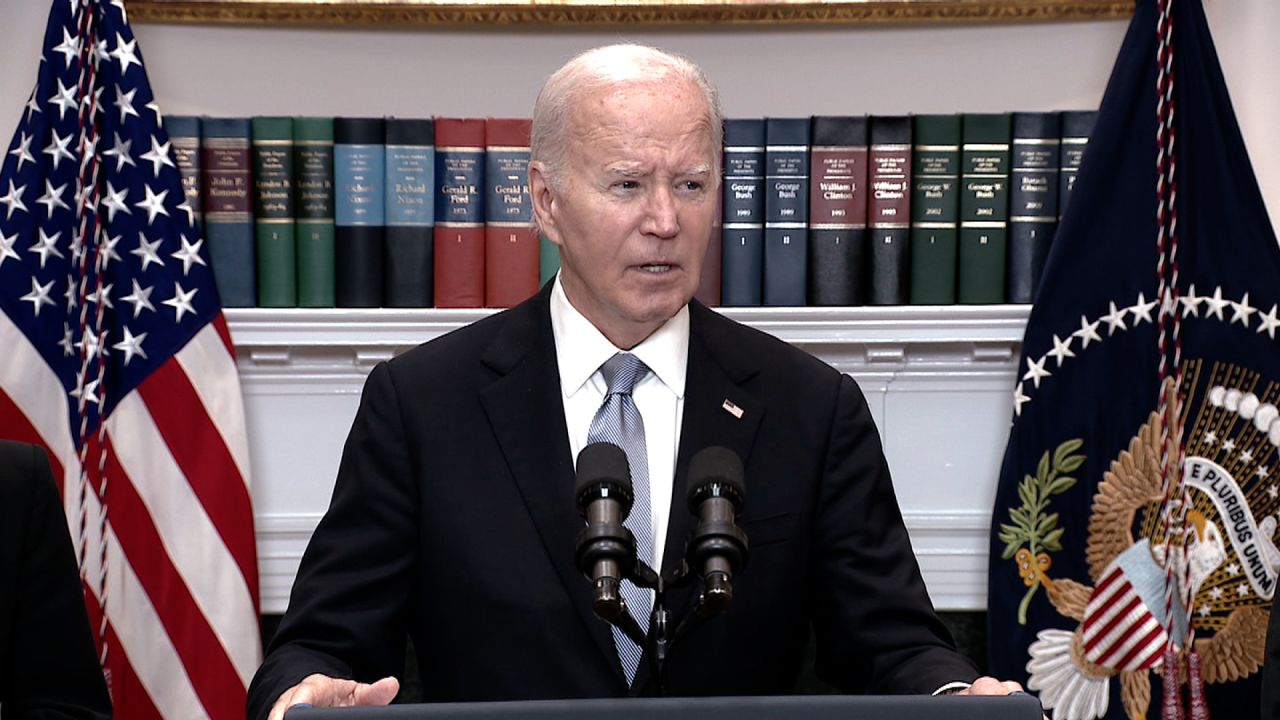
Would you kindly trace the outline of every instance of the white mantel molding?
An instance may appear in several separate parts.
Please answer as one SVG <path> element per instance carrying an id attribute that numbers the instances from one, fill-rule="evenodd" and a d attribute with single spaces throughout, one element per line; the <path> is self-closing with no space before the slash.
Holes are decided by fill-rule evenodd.
<path id="1" fill-rule="evenodd" d="M 856 378 L 866 394 L 881 433 L 908 529 L 935 605 L 946 610 L 984 609 L 990 517 L 1002 449 L 1006 440 L 1016 366 L 1029 305 L 830 308 L 729 308 L 723 313 L 802 348 Z M 301 554 L 327 503 L 342 446 L 366 375 L 375 363 L 493 313 L 489 310 L 227 309 L 226 314 L 236 346 L 250 433 L 263 612 L 284 611 Z"/>
<path id="2" fill-rule="evenodd" d="M 1020 345 L 1030 305 L 974 306 L 912 306 L 816 308 L 725 308 L 720 312 L 825 358 L 837 356 L 856 365 L 900 365 L 904 363 L 1000 363 L 1009 361 Z M 225 309 L 242 369 L 275 367 L 328 361 L 335 366 L 363 367 L 497 312 L 492 310 L 306 309 L 252 309 Z"/>

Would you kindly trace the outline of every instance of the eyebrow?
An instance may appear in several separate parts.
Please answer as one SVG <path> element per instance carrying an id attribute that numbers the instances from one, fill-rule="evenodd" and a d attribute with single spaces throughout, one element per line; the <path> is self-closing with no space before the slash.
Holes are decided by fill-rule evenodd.
<path id="1" fill-rule="evenodd" d="M 642 177 L 649 174 L 639 163 L 617 163 L 606 167 L 605 171 L 610 174 L 628 178 Z M 696 165 L 681 173 L 677 173 L 677 177 L 694 176 L 707 176 L 711 174 L 711 165 L 705 163 Z"/>

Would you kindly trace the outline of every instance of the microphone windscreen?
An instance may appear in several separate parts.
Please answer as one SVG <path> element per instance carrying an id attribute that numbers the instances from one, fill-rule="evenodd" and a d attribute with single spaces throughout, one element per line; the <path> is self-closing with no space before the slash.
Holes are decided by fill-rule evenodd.
<path id="1" fill-rule="evenodd" d="M 584 503 L 584 493 L 594 493 L 596 489 L 603 486 L 622 492 L 629 497 L 632 489 L 629 465 L 625 452 L 619 447 L 611 443 L 597 442 L 588 445 L 581 450 L 577 458 L 575 493 L 580 505 Z"/>
<path id="2" fill-rule="evenodd" d="M 735 500 L 740 503 L 744 495 L 744 472 L 741 459 L 733 450 L 720 446 L 711 446 L 701 450 L 694 455 L 689 464 L 688 499 L 691 511 L 696 513 L 698 504 L 702 501 L 712 484 L 719 484 L 722 489 L 736 495 Z"/>

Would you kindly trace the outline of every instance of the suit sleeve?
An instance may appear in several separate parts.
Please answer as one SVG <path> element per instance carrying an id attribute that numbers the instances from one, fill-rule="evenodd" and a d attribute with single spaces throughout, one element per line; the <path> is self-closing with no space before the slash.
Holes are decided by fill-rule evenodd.
<path id="1" fill-rule="evenodd" d="M 970 682 L 978 676 L 975 666 L 955 649 L 949 633 L 936 616 L 921 576 L 895 496 L 879 436 L 862 393 L 850 378 L 841 374 L 814 523 L 816 623 L 818 642 L 816 671 L 822 678 L 848 692 L 897 693 L 931 693 L 949 682 Z"/>
<path id="2" fill-rule="evenodd" d="M 1262 700 L 1262 718 L 1280 718 L 1280 602 L 1273 602 L 1269 616 L 1268 628 L 1266 636 L 1264 662 L 1262 672 L 1261 688 Z"/>
<path id="3" fill-rule="evenodd" d="M 344 449 L 330 506 L 310 540 L 293 587 L 289 607 L 248 692 L 248 718 L 264 718 L 276 700 L 286 690 L 313 673 L 368 682 L 390 675 L 402 676 L 406 644 L 407 612 L 415 585 L 413 575 L 417 557 L 417 498 L 397 392 L 387 364 L 376 365 L 364 387 L 361 403 Z"/>
<path id="4" fill-rule="evenodd" d="M 17 568 L 14 577 L 0 577 L 0 591 L 11 594 L 13 614 L 0 620 L 10 624 L 10 643 L 0 643 L 0 699 L 5 717 L 36 718 L 111 718 L 111 705 L 86 613 L 80 579 L 62 505 L 43 449 L 21 445 L 11 488 L 0 489 L 0 501 L 14 501 L 7 512 L 9 527 L 0 532 L 0 544 L 14 540 L 12 547 L 0 547 L 0 552 L 15 559 L 11 566 L 6 560 L 0 566 Z"/>

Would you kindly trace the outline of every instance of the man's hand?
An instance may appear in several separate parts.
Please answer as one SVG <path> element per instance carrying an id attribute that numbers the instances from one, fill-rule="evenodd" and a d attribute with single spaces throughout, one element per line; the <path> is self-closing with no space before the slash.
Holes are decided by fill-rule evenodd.
<path id="1" fill-rule="evenodd" d="M 989 676 L 985 676 L 975 680 L 970 687 L 960 691 L 954 694 L 972 696 L 982 695 L 993 696 L 1008 695 L 1016 692 L 1021 693 L 1025 692 L 1020 684 L 1014 681 L 1001 681 Z M 1047 715 L 1043 715 L 1044 720 L 1048 720 Z"/>
<path id="2" fill-rule="evenodd" d="M 386 677 L 372 684 L 359 683 L 353 680 L 337 679 L 314 673 L 282 694 L 269 713 L 268 720 L 283 720 L 286 710 L 296 705 L 307 704 L 316 707 L 346 707 L 364 705 L 388 705 L 399 691 L 399 681 L 393 677 Z"/>
<path id="3" fill-rule="evenodd" d="M 1022 692 L 1023 688 L 1019 683 L 1012 681 L 1001 681 L 989 676 L 984 676 L 974 681 L 971 686 L 955 693 L 957 695 L 1007 695 L 1013 692 Z"/>

